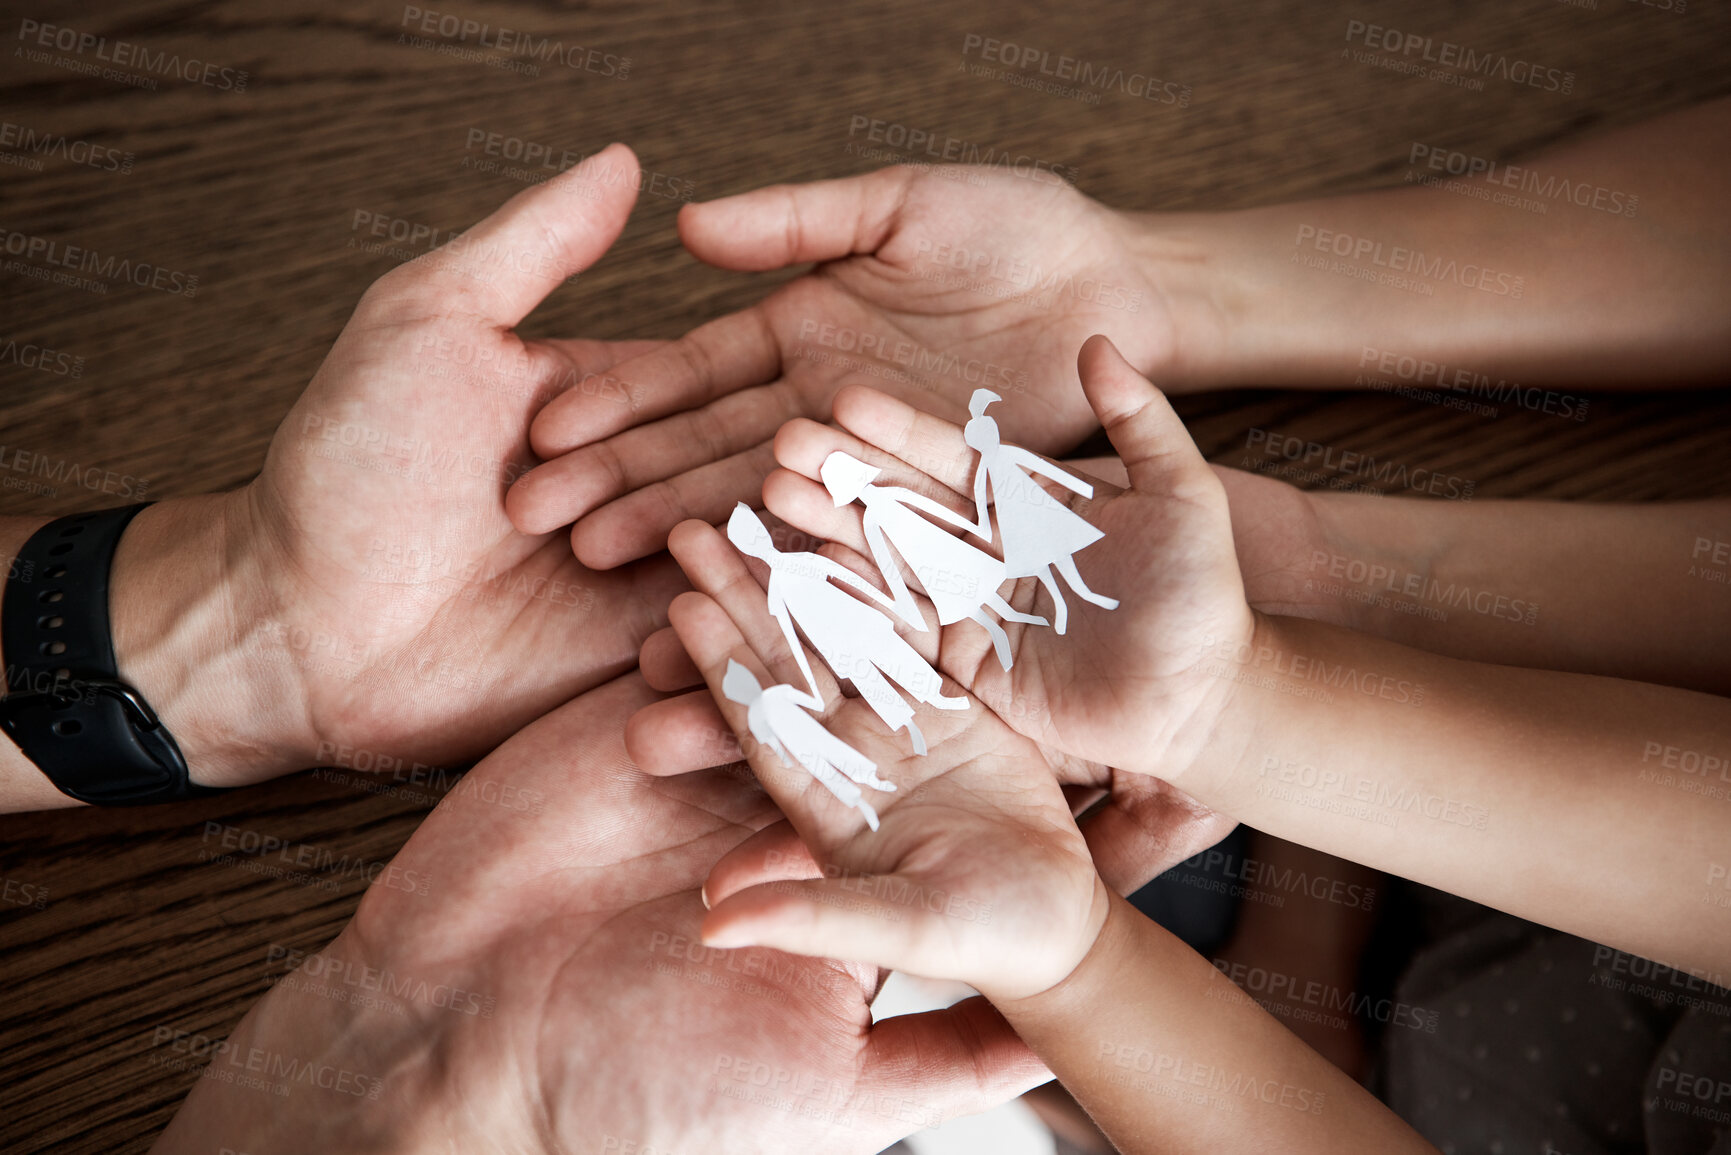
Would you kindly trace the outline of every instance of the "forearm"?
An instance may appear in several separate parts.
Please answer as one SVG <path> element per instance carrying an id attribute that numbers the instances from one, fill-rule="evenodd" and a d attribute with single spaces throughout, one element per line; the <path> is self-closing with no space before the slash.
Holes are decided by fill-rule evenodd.
<path id="1" fill-rule="evenodd" d="M 387 1009 L 372 1009 L 359 1000 L 338 1000 L 301 988 L 293 973 L 254 1006 L 227 1039 L 213 1042 L 201 1035 L 159 1029 L 155 1043 L 161 1053 L 195 1063 L 208 1057 L 191 1092 L 152 1150 L 157 1155 L 204 1154 L 221 1148 L 264 1155 L 318 1150 L 347 1155 L 450 1150 L 452 1146 L 433 1141 L 442 1104 L 428 1078 L 432 1034 L 417 1035 L 411 1021 Z M 342 966 L 342 939 L 305 963 L 317 973 Z"/>
<path id="2" fill-rule="evenodd" d="M 1731 226 L 1717 201 L 1727 176 L 1731 102 L 1719 101 L 1542 154 L 1523 167 L 1550 188 L 1619 191 L 1622 214 L 1549 196 L 1542 214 L 1479 198 L 1509 191 L 1488 179 L 1456 180 L 1415 162 L 1416 175 L 1453 180 L 1455 192 L 1420 185 L 1225 213 L 1149 214 L 1137 217 L 1147 266 L 1173 312 L 1177 355 L 1154 380 L 1173 391 L 1237 384 L 1350 387 L 1375 378 L 1418 387 L 1467 388 L 1480 381 L 1594 387 L 1703 383 L 1721 377 L 1731 362 L 1731 322 L 1718 304 L 1731 294 Z"/>
<path id="3" fill-rule="evenodd" d="M 1441 502 L 1310 493 L 1321 536 L 1295 576 L 1298 593 L 1338 612 L 1324 619 L 1419 649 L 1473 661 L 1601 675 L 1731 696 L 1731 501 L 1632 505 L 1540 502 Z"/>
<path id="4" fill-rule="evenodd" d="M 283 771 L 304 765 L 307 752 L 290 736 L 305 728 L 294 670 L 281 653 L 268 654 L 258 641 L 271 616 L 261 593 L 269 584 L 250 569 L 243 493 L 165 500 L 138 514 L 121 536 L 110 575 L 110 624 L 119 676 L 137 688 L 162 719 L 184 754 L 196 783 L 220 785 L 259 778 L 261 766 Z M 0 812 L 73 805 L 10 740 L 0 738 Z M 0 518 L 0 550 L 11 559 L 47 518 Z M 25 595 L 50 587 L 45 574 L 18 572 L 18 590 Z M 6 654 L 8 690 L 28 688 L 13 655 Z"/>
<path id="5" fill-rule="evenodd" d="M 1091 952 L 1064 982 L 1033 998 L 997 1004 L 1016 1030 L 1083 1105 L 1120 1150 L 1127 1153 L 1243 1151 L 1326 1152 L 1365 1150 L 1389 1152 L 1433 1150 L 1389 1110 L 1274 1020 L 1211 965 L 1117 896 Z"/>
<path id="6" fill-rule="evenodd" d="M 1605 678 L 1464 662 L 1301 619 L 1259 617 L 1255 642 L 1236 651 L 1202 654 L 1201 672 L 1236 683 L 1207 748 L 1175 783 L 1201 801 L 1278 836 L 1412 879 L 1572 933 L 1699 972 L 1724 973 L 1731 932 L 1726 846 L 1731 845 L 1731 702 L 1704 694 Z"/>

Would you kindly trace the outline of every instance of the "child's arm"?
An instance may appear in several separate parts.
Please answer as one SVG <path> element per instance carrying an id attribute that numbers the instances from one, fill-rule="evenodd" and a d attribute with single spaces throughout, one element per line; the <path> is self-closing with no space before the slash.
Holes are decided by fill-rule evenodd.
<path id="1" fill-rule="evenodd" d="M 1432 652 L 1474 661 L 1605 675 L 1731 696 L 1731 500 L 1634 504 L 1522 501 L 1438 501 L 1299 490 L 1283 481 L 1216 465 L 1230 505 L 1234 542 L 1249 604 L 1264 612 L 1332 623 Z M 1088 458 L 1065 464 L 1120 486 L 1128 483 L 1118 458 Z"/>
<path id="2" fill-rule="evenodd" d="M 761 682 L 777 680 L 778 638 L 742 562 L 712 527 L 688 522 L 674 532 L 669 547 L 698 592 L 680 595 L 669 612 L 674 627 L 757 773 L 809 852 L 818 877 L 762 879 L 763 844 L 754 840 L 725 855 L 708 877 L 704 942 L 713 948 L 768 947 L 817 957 L 838 958 L 971 983 L 1026 1029 L 1036 1051 L 1081 1096 L 1123 1152 L 1431 1150 L 1395 1116 L 1282 1028 L 1211 966 L 1105 890 L 1057 782 L 1037 748 L 979 705 L 962 713 L 919 707 L 918 724 L 932 736 L 930 755 L 913 758 L 861 700 L 836 697 L 822 720 L 832 734 L 874 762 L 901 789 L 869 798 L 881 812 L 880 829 L 867 831 L 861 818 L 744 739 L 748 713 L 721 692 L 727 662 L 745 663 Z"/>
<path id="3" fill-rule="evenodd" d="M 1430 1152 L 1435 1150 L 1362 1087 L 1298 1039 L 1202 957 L 1115 895 L 1105 922 L 1088 955 L 1064 981 L 1034 997 L 994 1002 L 1010 1023 L 1073 1094 L 1122 1152 L 1278 1151 L 1283 1153 Z"/>
<path id="4" fill-rule="evenodd" d="M 998 671 L 977 628 L 962 622 L 944 634 L 940 667 L 987 702 L 1015 704 L 1003 717 L 1020 732 L 1070 755 L 1164 778 L 1204 803 L 1285 838 L 1422 881 L 1572 932 L 1722 977 L 1731 958 L 1731 704 L 1722 698 L 1634 682 L 1459 661 L 1300 618 L 1253 615 L 1245 599 L 1224 490 L 1160 394 L 1098 338 L 1081 353 L 1081 380 L 1127 468 L 1132 489 L 1075 505 L 1109 536 L 1076 556 L 1081 573 L 1102 589 L 1134 591 L 1115 612 L 1080 606 L 1064 638 L 1046 630 L 1020 630 L 1013 670 Z M 926 459 L 945 464 L 961 432 L 862 390 L 837 396 L 835 414 L 841 425 L 888 454 L 891 429 L 927 448 Z M 804 473 L 840 434 L 811 426 L 777 441 L 786 465 Z M 829 534 L 796 499 L 806 479 L 782 475 L 764 494 L 810 533 Z M 965 483 L 960 469 L 935 479 L 953 488 Z M 1038 608 L 1025 586 L 1018 609 Z"/>

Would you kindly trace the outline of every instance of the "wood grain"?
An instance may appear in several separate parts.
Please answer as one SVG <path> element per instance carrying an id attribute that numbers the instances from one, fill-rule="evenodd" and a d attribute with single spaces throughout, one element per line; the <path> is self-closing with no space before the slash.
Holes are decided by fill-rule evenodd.
<path id="1" fill-rule="evenodd" d="M 464 167 L 466 133 L 478 127 L 584 154 L 616 138 L 636 147 L 646 169 L 694 186 L 698 198 L 877 167 L 848 151 L 850 117 L 861 115 L 923 127 L 1074 168 L 1083 190 L 1123 208 L 1242 206 L 1399 182 L 1411 142 L 1425 140 L 1500 159 L 1731 91 L 1731 10 L 1701 1 L 1679 14 L 1638 3 L 1342 3 L 1331 0 L 988 2 L 855 4 L 606 2 L 421 4 L 631 59 L 628 79 L 552 66 L 533 77 L 402 43 L 403 4 L 244 0 L 23 4 L 7 20 L 0 89 L 4 120 L 134 154 L 128 174 L 48 158 L 40 171 L 0 166 L 0 227 L 147 261 L 200 278 L 193 298 L 119 284 L 98 295 L 0 270 L 0 341 L 35 342 L 83 359 L 77 379 L 0 363 L 4 446 L 145 481 L 154 497 L 237 486 L 257 472 L 272 430 L 309 378 L 363 289 L 393 262 L 349 248 L 356 210 L 392 214 L 448 231 L 474 222 L 521 185 Z M 67 812 L 0 820 L 0 878 L 48 890 L 44 906 L 0 904 L 1 1149 L 11 1152 L 144 1151 L 198 1073 L 164 1068 L 159 1029 L 225 1034 L 271 981 L 270 947 L 316 948 L 339 930 L 361 896 L 362 878 L 295 872 L 277 879 L 209 860 L 208 822 L 228 823 L 370 862 L 391 856 L 439 793 L 407 787 L 382 796 L 303 774 L 233 797 L 137 813 Z M 1478 496 L 1655 501 L 1731 492 L 1724 465 L 1731 393 L 1596 396 L 1583 423 L 1504 407 L 1494 419 L 1386 395 L 1245 391 L 1183 400 L 1181 410 L 1213 459 L 1239 464 L 1251 428 L 1276 431 L 1474 480 Z M 646 195 L 615 252 L 537 312 L 531 331 L 608 337 L 667 336 L 755 299 L 781 278 L 733 276 L 697 265 L 677 246 L 674 200 Z M 1554 64 L 1577 74 L 1570 96 L 1499 84 L 1475 93 L 1358 66 L 1340 57 L 1345 22 L 1356 17 Z M 1184 110 L 1109 93 L 1096 105 L 1005 87 L 961 70 L 963 39 L 972 32 L 1153 74 L 1191 87 Z M 251 74 L 242 94 L 166 78 L 150 91 L 20 55 L 15 37 L 29 18 L 181 53 Z M 0 488 L 0 512 L 64 512 L 117 500 L 66 484 L 50 495 Z"/>

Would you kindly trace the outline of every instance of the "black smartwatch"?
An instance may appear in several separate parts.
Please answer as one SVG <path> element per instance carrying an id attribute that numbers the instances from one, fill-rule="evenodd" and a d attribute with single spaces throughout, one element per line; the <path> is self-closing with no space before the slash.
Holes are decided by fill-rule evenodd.
<path id="1" fill-rule="evenodd" d="M 142 695 L 119 677 L 110 628 L 109 583 L 112 562 L 120 535 L 145 505 L 73 515 L 52 521 L 31 536 L 12 564 L 0 606 L 0 643 L 6 663 L 6 695 L 0 699 L 0 727 L 63 793 L 88 804 L 122 806 L 175 801 L 219 792 L 192 784 L 184 755 Z"/>

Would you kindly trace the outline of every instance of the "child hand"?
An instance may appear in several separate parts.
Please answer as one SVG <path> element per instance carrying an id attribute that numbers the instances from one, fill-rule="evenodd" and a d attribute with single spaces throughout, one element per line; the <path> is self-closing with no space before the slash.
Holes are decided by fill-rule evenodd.
<path id="1" fill-rule="evenodd" d="M 1253 639 L 1255 623 L 1239 572 L 1224 489 L 1161 393 L 1127 363 L 1105 337 L 1086 342 L 1078 360 L 1083 389 L 1129 473 L 1130 490 L 1095 482 L 1092 499 L 1052 486 L 1046 489 L 1106 536 L 1076 553 L 1074 564 L 1094 592 L 1119 600 L 1116 610 L 1103 609 L 1072 592 L 1067 632 L 1005 619 L 1013 665 L 1007 672 L 994 658 L 988 633 L 967 619 L 944 628 L 937 665 L 1021 733 L 1068 754 L 1177 782 L 1208 740 L 1236 685 L 1209 657 L 1235 654 Z M 843 451 L 884 470 L 877 483 L 912 488 L 970 519 L 977 457 L 960 428 L 871 389 L 854 387 L 838 395 L 834 412 L 842 431 L 801 420 L 784 425 L 775 447 L 784 467 L 765 484 L 768 510 L 799 530 L 861 550 L 868 548 L 856 507 L 837 508 L 819 479 L 830 454 Z M 1006 589 L 1005 599 L 1017 612 L 1055 616 L 1041 582 L 1025 576 Z"/>
<path id="2" fill-rule="evenodd" d="M 814 665 L 826 707 L 820 719 L 829 732 L 875 764 L 877 773 L 897 787 L 894 793 L 864 790 L 882 825 L 873 833 L 862 814 L 836 800 L 818 781 L 751 736 L 746 707 L 730 699 L 722 688 L 731 662 L 744 666 L 762 688 L 804 679 L 744 560 L 714 528 L 691 521 L 675 529 L 669 546 L 698 591 L 678 597 L 670 610 L 673 625 L 766 789 L 786 815 L 825 876 L 751 886 L 720 898 L 704 922 L 705 943 L 719 947 L 765 946 L 805 955 L 841 958 L 969 983 L 993 998 L 1021 998 L 1044 991 L 1068 975 L 1091 948 L 1105 917 L 1108 897 L 1054 774 L 1036 746 L 971 699 L 963 711 L 916 705 L 916 718 L 930 745 L 927 756 L 913 756 L 905 735 L 891 731 L 862 699 L 841 697 L 822 665 Z M 738 874 L 725 858 L 710 877 Z M 734 854 L 762 853 L 748 841 Z"/>

